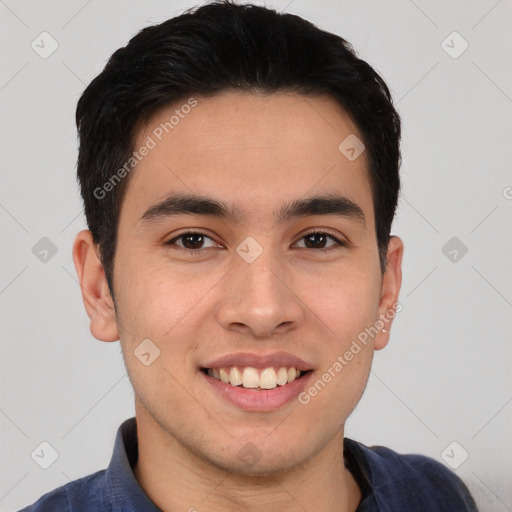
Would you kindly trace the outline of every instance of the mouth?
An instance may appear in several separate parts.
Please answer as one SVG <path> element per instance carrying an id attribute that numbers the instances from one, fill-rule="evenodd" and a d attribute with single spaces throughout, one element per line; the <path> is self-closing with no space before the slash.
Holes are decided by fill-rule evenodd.
<path id="1" fill-rule="evenodd" d="M 204 361 L 198 369 L 206 385 L 205 392 L 211 395 L 210 399 L 215 401 L 219 398 L 225 404 L 249 412 L 272 412 L 292 403 L 306 387 L 315 370 L 314 365 L 290 353 L 282 351 L 272 352 L 242 352 L 226 354 L 210 361 Z"/>
<path id="2" fill-rule="evenodd" d="M 266 391 L 287 386 L 295 381 L 302 379 L 313 370 L 298 369 L 292 366 L 272 366 L 264 368 L 257 368 L 249 366 L 225 366 L 227 367 L 209 368 L 199 368 L 203 373 L 209 377 L 232 387 L 245 389 L 253 391 Z"/>

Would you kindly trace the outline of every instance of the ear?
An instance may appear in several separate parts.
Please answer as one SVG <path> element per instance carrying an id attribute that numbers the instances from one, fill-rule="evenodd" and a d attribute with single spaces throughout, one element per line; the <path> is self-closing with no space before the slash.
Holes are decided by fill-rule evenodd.
<path id="1" fill-rule="evenodd" d="M 385 347 L 389 341 L 391 325 L 396 314 L 401 310 L 401 306 L 398 302 L 402 279 L 402 260 L 404 247 L 401 239 L 396 236 L 391 236 L 389 243 L 387 255 L 387 265 L 382 279 L 381 294 L 378 310 L 379 317 L 384 325 L 379 331 L 375 338 L 374 346 L 375 350 L 379 350 Z"/>
<path id="2" fill-rule="evenodd" d="M 90 332 L 97 340 L 108 342 L 117 341 L 119 337 L 113 300 L 110 293 L 106 279 L 103 266 L 100 260 L 98 247 L 94 242 L 90 231 L 84 230 L 77 234 L 73 246 L 73 258 L 81 289 L 84 305 L 90 320 Z"/>

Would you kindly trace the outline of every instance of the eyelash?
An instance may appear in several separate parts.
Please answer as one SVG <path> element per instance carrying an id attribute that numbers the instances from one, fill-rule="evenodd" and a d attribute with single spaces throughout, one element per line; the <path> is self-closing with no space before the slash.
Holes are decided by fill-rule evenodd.
<path id="1" fill-rule="evenodd" d="M 314 230 L 304 234 L 298 241 L 299 241 L 308 236 L 313 234 L 322 235 L 326 235 L 330 238 L 335 241 L 338 247 L 334 246 L 328 248 L 312 249 L 305 248 L 316 252 L 327 252 L 336 249 L 340 247 L 346 247 L 349 245 L 340 240 L 335 236 L 329 232 L 325 231 Z M 165 246 L 170 246 L 175 245 L 176 241 L 181 239 L 188 235 L 194 234 L 199 235 L 214 241 L 211 237 L 202 232 L 196 231 L 188 231 L 164 243 Z M 189 254 L 194 255 L 202 252 L 206 249 L 189 249 L 178 246 L 180 250 L 186 251 Z"/>

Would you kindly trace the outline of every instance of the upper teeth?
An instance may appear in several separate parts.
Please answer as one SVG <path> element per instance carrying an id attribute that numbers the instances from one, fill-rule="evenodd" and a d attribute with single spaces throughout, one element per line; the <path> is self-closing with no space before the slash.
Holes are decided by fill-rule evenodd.
<path id="1" fill-rule="evenodd" d="M 277 385 L 281 386 L 294 381 L 302 372 L 293 367 L 277 367 L 279 368 L 269 367 L 261 370 L 251 367 L 244 368 L 235 366 L 230 368 L 208 369 L 207 374 L 216 379 L 233 386 L 242 386 L 246 388 L 274 389 Z"/>

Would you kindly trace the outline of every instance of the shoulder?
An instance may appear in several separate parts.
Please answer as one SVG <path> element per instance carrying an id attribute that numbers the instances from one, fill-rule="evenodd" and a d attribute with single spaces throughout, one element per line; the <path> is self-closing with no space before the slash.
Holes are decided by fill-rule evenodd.
<path id="1" fill-rule="evenodd" d="M 104 503 L 105 487 L 105 470 L 103 470 L 68 483 L 45 494 L 32 504 L 17 512 L 72 512 L 86 510 L 91 512 L 103 510 L 102 503 Z"/>
<path id="2" fill-rule="evenodd" d="M 363 500 L 364 505 L 366 501 L 381 505 L 377 510 L 392 510 L 397 511 L 404 510 L 450 512 L 477 512 L 477 507 L 466 485 L 456 474 L 443 464 L 430 457 L 418 454 L 400 454 L 388 448 L 381 446 L 374 446 L 368 447 L 352 440 L 345 439 L 347 449 L 353 453 L 369 494 L 367 499 Z"/>

